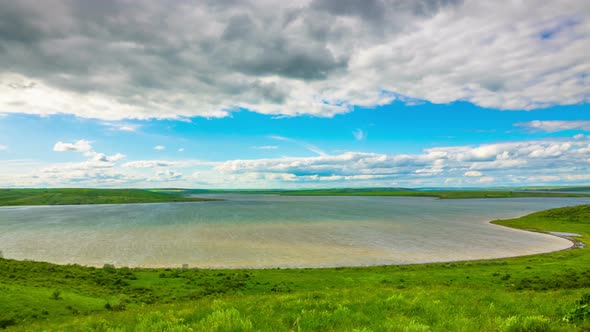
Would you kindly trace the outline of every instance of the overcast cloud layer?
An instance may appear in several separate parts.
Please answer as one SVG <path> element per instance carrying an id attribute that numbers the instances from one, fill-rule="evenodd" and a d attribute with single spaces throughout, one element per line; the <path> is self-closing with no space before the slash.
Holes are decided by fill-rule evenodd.
<path id="1" fill-rule="evenodd" d="M 486 107 L 508 110 L 528 110 L 558 105 L 578 104 L 590 102 L 590 60 L 590 2 L 577 0 L 541 1 L 412 0 L 214 1 L 160 1 L 78 0 L 16 1 L 0 0 L 0 103 L 0 113 L 65 114 L 106 120 L 193 117 L 223 117 L 239 107 L 266 114 L 295 116 L 305 114 L 326 117 L 350 111 L 352 107 L 382 105 L 398 99 L 413 103 L 420 99 L 442 104 L 462 100 Z"/>

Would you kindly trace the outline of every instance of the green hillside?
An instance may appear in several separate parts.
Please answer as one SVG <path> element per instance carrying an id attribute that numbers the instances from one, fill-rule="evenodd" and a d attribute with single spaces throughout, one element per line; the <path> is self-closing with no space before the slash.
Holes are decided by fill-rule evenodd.
<path id="1" fill-rule="evenodd" d="M 53 205 L 69 205 L 92 204 L 118 204 L 143 203 L 184 202 L 204 201 L 208 199 L 186 197 L 181 193 L 155 192 L 147 190 L 137 189 L 92 189 L 68 188 L 66 189 L 0 189 L 0 206 Z"/>
<path id="2" fill-rule="evenodd" d="M 189 268 L 167 269 L 92 268 L 73 265 L 61 266 L 45 263 L 0 259 L 0 325 L 11 331 L 333 331 L 581 331 L 590 329 L 590 260 L 590 248 L 577 248 L 560 252 L 516 258 L 436 264 L 320 269 L 206 270 Z M 590 240 L 590 204 L 538 212 L 522 218 L 494 222 L 501 225 L 540 231 L 561 231 L 581 234 L 576 240 L 586 243 Z"/>

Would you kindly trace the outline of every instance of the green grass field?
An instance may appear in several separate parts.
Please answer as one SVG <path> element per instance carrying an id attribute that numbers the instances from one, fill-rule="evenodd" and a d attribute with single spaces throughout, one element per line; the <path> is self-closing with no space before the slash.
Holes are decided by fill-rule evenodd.
<path id="1" fill-rule="evenodd" d="M 153 203 L 174 202 L 186 202 L 203 201 L 207 199 L 186 197 L 182 193 L 164 192 L 157 192 L 139 189 L 90 189 L 69 188 L 65 189 L 0 189 L 0 206 L 53 205 L 105 204 Z"/>
<path id="2" fill-rule="evenodd" d="M 371 190 L 367 191 L 343 190 L 334 189 L 332 190 L 299 190 L 282 192 L 281 195 L 296 196 L 400 196 L 423 197 L 436 197 L 442 199 L 462 199 L 485 198 L 507 198 L 530 197 L 590 197 L 590 194 L 584 193 L 565 193 L 549 192 L 515 191 L 472 190 L 428 191 L 424 190 Z"/>
<path id="3" fill-rule="evenodd" d="M 590 197 L 588 193 L 527 192 L 523 191 L 495 191 L 491 190 L 481 191 L 469 190 L 429 191 L 398 188 L 346 188 L 324 189 L 294 190 L 216 190 L 194 189 L 94 189 L 67 188 L 63 189 L 0 189 L 0 206 L 60 205 L 103 204 L 159 203 L 170 202 L 192 202 L 213 200 L 206 198 L 191 197 L 191 195 L 208 194 L 272 194 L 290 196 L 396 196 L 437 197 L 443 199 L 486 198 L 546 197 Z"/>
<path id="4" fill-rule="evenodd" d="M 582 248 L 532 256 L 504 259 L 435 264 L 348 268 L 311 269 L 219 270 L 175 269 L 135 269 L 106 267 L 101 269 L 77 266 L 61 266 L 45 263 L 0 259 L 0 326 L 12 331 L 574 331 L 590 331 L 590 297 L 584 295 L 590 293 L 590 248 Z M 521 218 L 494 222 L 501 225 L 531 230 L 573 232 L 581 235 L 577 240 L 588 243 L 590 239 L 590 205 L 544 211 Z"/>
<path id="5" fill-rule="evenodd" d="M 224 190 L 192 189 L 153 189 L 155 192 L 191 195 L 208 194 L 270 194 L 288 196 L 399 196 L 422 197 L 435 197 L 443 199 L 493 198 L 543 197 L 590 197 L 590 193 L 586 192 L 580 191 L 578 187 L 571 187 L 573 192 L 533 191 L 524 189 L 516 190 L 501 189 L 495 190 L 489 189 L 459 190 L 431 190 L 400 188 L 394 187 L 389 188 L 339 188 L 317 189 L 299 189 L 295 190 L 275 189 L 255 189 L 250 190 L 246 189 L 240 190 L 228 189 Z"/>

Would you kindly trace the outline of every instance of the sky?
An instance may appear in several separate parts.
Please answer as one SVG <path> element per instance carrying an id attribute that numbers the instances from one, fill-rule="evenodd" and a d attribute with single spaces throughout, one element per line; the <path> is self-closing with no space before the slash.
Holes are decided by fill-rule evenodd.
<path id="1" fill-rule="evenodd" d="M 269 188 L 370 187 L 454 187 L 590 185 L 590 2 L 583 0 L 538 1 L 414 0 L 305 0 L 286 1 L 90 0 L 0 1 L 0 187 L 96 187 Z"/>

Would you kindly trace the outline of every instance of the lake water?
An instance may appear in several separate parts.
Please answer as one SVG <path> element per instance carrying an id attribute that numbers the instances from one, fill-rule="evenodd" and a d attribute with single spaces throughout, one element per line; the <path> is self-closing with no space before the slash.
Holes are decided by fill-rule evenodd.
<path id="1" fill-rule="evenodd" d="M 532 198 L 445 200 L 409 197 L 297 197 L 254 195 L 209 196 L 228 199 L 218 202 L 112 205 L 9 207 L 0 207 L 0 248 L 6 258 L 39 260 L 64 264 L 75 263 L 84 265 L 101 266 L 106 263 L 133 267 L 180 267 L 183 263 L 193 267 L 211 268 L 321 267 L 419 263 L 505 257 L 538 253 L 563 249 L 572 246 L 568 240 L 549 235 L 522 231 L 489 224 L 490 220 L 520 216 L 536 211 L 557 207 L 590 203 L 588 198 Z"/>

